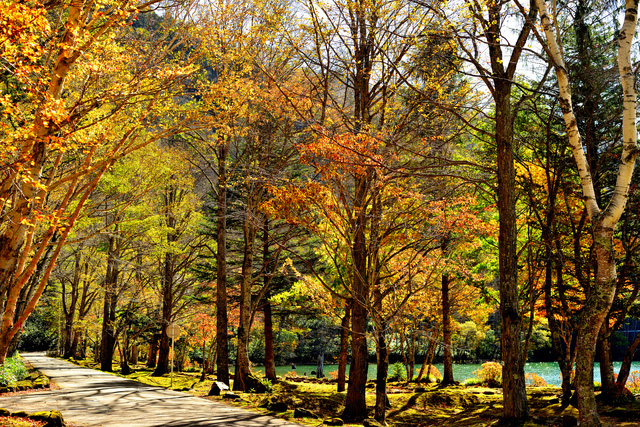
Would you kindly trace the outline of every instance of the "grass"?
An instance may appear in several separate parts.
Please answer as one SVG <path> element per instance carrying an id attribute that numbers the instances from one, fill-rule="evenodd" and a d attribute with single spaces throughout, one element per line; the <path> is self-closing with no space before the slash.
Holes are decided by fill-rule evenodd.
<path id="1" fill-rule="evenodd" d="M 502 412 L 502 389 L 476 385 L 463 385 L 441 388 L 436 384 L 418 384 L 402 382 L 389 382 L 388 395 L 391 406 L 387 413 L 387 424 L 394 427 L 420 427 L 427 426 L 450 427 L 459 426 L 479 427 L 499 425 Z M 344 408 L 345 392 L 337 393 L 335 383 L 319 383 L 280 381 L 274 385 L 272 394 L 242 393 L 240 401 L 223 400 L 226 403 L 294 421 L 301 424 L 317 426 L 321 421 L 314 419 L 293 419 L 294 408 L 307 408 L 323 419 L 339 417 Z M 527 391 L 531 417 L 522 427 L 544 426 L 562 426 L 564 416 L 577 417 L 577 410 L 571 406 L 564 406 L 560 403 L 561 391 L 556 387 L 529 387 Z M 622 427 L 637 427 L 640 419 L 640 404 L 632 404 L 622 407 L 601 407 L 600 411 L 604 425 Z M 174 373 L 174 383 L 172 389 L 188 391 L 192 395 L 206 397 L 214 379 L 210 377 L 200 383 L 200 373 Z M 151 376 L 152 371 L 142 366 L 132 366 L 134 373 L 125 377 L 150 385 L 170 388 L 170 376 L 155 377 Z M 268 401 L 286 403 L 289 409 L 282 413 L 269 412 L 264 407 Z M 366 401 L 372 418 L 375 401 L 375 388 L 367 388 Z M 92 362 L 78 361 L 86 366 L 97 367 Z M 222 397 L 207 397 L 211 400 L 222 401 Z M 362 424 L 345 424 L 353 426 Z"/>

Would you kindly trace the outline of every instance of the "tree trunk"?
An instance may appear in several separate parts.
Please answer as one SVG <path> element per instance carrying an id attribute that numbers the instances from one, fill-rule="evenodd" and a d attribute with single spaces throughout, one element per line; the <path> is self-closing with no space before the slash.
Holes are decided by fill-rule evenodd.
<path id="1" fill-rule="evenodd" d="M 501 352 L 503 364 L 503 395 L 504 417 L 508 422 L 528 418 L 528 411 L 524 373 L 525 356 L 522 349 L 522 317 L 519 306 L 519 295 L 517 277 L 517 229 L 515 203 L 515 178 L 512 119 L 510 100 L 511 83 L 495 80 L 496 122 L 497 167 L 498 187 L 499 237 L 500 303 L 501 325 Z"/>
<path id="2" fill-rule="evenodd" d="M 386 417 L 387 393 L 386 387 L 388 376 L 388 369 L 389 363 L 388 359 L 389 353 L 385 335 L 386 326 L 386 322 L 381 324 L 377 333 L 377 364 L 376 387 L 375 419 L 384 425 Z"/>
<path id="3" fill-rule="evenodd" d="M 228 149 L 226 143 L 221 143 L 218 147 L 218 174 L 217 197 L 217 226 L 216 230 L 217 242 L 216 260 L 217 264 L 216 289 L 216 325 L 217 365 L 217 380 L 230 386 L 229 365 L 228 333 L 227 292 L 226 235 L 227 196 L 226 184 L 226 160 Z"/>
<path id="4" fill-rule="evenodd" d="M 368 369 L 368 356 L 366 338 L 366 333 L 367 309 L 359 302 L 360 298 L 356 297 L 353 302 L 352 311 L 352 331 L 351 335 L 352 345 L 352 358 L 349 371 L 349 376 L 345 407 L 343 414 L 345 420 L 355 421 L 364 419 L 367 415 L 365 396 L 366 384 Z"/>
<path id="5" fill-rule="evenodd" d="M 276 381 L 275 359 L 274 354 L 274 342 L 272 318 L 271 305 L 269 301 L 269 295 L 268 292 L 265 296 L 265 301 L 263 309 L 264 313 L 265 333 L 265 374 L 266 378 L 272 381 Z"/>
<path id="6" fill-rule="evenodd" d="M 345 302 L 345 312 L 341 322 L 340 347 L 340 355 L 338 368 L 337 389 L 338 392 L 342 392 L 346 389 L 345 385 L 346 381 L 346 371 L 348 347 L 349 335 L 349 331 L 351 319 L 351 300 L 347 299 Z"/>
<path id="7" fill-rule="evenodd" d="M 432 346 L 434 345 L 432 340 L 429 340 L 426 353 L 420 370 L 416 379 L 416 382 L 420 382 L 423 378 L 428 364 L 429 356 Z"/>
<path id="8" fill-rule="evenodd" d="M 594 391 L 593 380 L 594 357 L 600 330 L 613 300 L 616 284 L 616 272 L 613 253 L 613 230 L 598 226 L 594 233 L 594 244 L 597 266 L 597 272 L 595 286 L 587 297 L 584 308 L 577 323 L 576 360 L 575 384 L 580 425 L 584 425 L 589 427 L 602 425 L 598 415 Z"/>
<path id="9" fill-rule="evenodd" d="M 263 308 L 264 318 L 265 348 L 265 377 L 273 382 L 276 381 L 274 346 L 273 325 L 272 318 L 272 308 L 270 302 L 270 293 L 269 288 L 271 281 L 272 270 L 269 264 L 269 221 L 265 217 L 263 235 L 263 259 L 264 281 L 264 287 L 265 291 Z"/>
<path id="10" fill-rule="evenodd" d="M 600 330 L 597 346 L 596 346 L 600 365 L 601 387 L 601 395 L 605 400 L 615 398 L 616 392 L 616 385 L 614 375 L 613 361 L 611 356 L 611 332 L 608 327 L 606 318 Z"/>
<path id="11" fill-rule="evenodd" d="M 153 333 L 152 340 L 150 344 L 147 360 L 146 366 L 149 368 L 154 368 L 157 366 L 157 362 L 158 344 L 161 335 L 157 333 Z"/>
<path id="12" fill-rule="evenodd" d="M 317 359 L 316 374 L 316 378 L 320 379 L 325 377 L 324 376 L 324 353 L 321 349 L 318 355 Z"/>
<path id="13" fill-rule="evenodd" d="M 442 303 L 443 325 L 444 366 L 442 385 L 449 385 L 454 384 L 453 370 L 452 337 L 450 309 L 449 290 L 449 274 L 445 272 L 442 276 Z"/>
<path id="14" fill-rule="evenodd" d="M 354 218 L 352 255 L 353 263 L 353 271 L 351 275 L 353 303 L 352 308 L 352 359 L 349 372 L 349 379 L 344 411 L 342 415 L 343 419 L 351 421 L 359 421 L 367 417 L 367 412 L 365 396 L 368 367 L 368 355 L 366 337 L 366 330 L 368 315 L 367 307 L 369 288 L 367 281 L 367 249 L 365 231 L 368 220 L 366 216 L 367 195 L 369 184 L 369 177 L 357 177 L 355 185 L 354 210 L 358 215 Z"/>
<path id="15" fill-rule="evenodd" d="M 129 363 L 136 365 L 138 364 L 139 352 L 138 345 L 134 343 L 131 347 L 130 354 Z"/>
<path id="16" fill-rule="evenodd" d="M 251 312 L 252 306 L 251 293 L 253 274 L 253 261 L 256 235 L 257 231 L 254 216 L 257 205 L 259 192 L 254 189 L 249 190 L 246 212 L 243 225 L 244 245 L 244 250 L 240 293 L 239 322 L 237 337 L 237 352 L 233 391 L 246 391 L 248 384 L 248 378 L 250 374 L 250 363 L 248 355 L 249 336 L 251 324 Z"/>
<path id="17" fill-rule="evenodd" d="M 171 324 L 173 307 L 173 289 L 174 267 L 174 255 L 170 253 L 165 253 L 162 277 L 162 316 L 161 335 L 157 365 L 152 375 L 155 376 L 161 376 L 170 372 L 170 355 L 171 345 L 170 340 L 167 334 L 167 327 Z M 172 236 L 167 239 L 173 241 Z"/>
<path id="18" fill-rule="evenodd" d="M 118 261 L 118 254 L 116 238 L 112 236 L 108 236 L 109 246 L 107 270 L 105 277 L 105 294 L 103 308 L 103 314 L 102 333 L 100 351 L 101 370 L 111 372 L 113 356 L 115 350 L 116 338 L 116 331 L 115 327 L 117 300 L 117 285 L 119 272 Z"/>

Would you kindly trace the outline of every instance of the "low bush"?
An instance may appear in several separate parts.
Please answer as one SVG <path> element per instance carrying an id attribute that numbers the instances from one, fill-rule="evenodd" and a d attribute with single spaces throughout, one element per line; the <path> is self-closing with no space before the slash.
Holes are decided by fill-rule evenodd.
<path id="1" fill-rule="evenodd" d="M 636 370 L 629 373 L 629 377 L 628 377 L 626 386 L 631 392 L 636 393 L 640 393 L 640 370 Z"/>
<path id="2" fill-rule="evenodd" d="M 481 369 L 474 371 L 474 375 L 485 385 L 489 387 L 500 387 L 502 383 L 502 367 L 500 363 L 494 362 L 486 362 L 481 365 Z"/>
<path id="3" fill-rule="evenodd" d="M 430 381 L 435 381 L 437 382 L 442 380 L 443 376 L 436 366 L 432 365 L 430 365 L 429 372 L 429 377 Z M 426 378 L 426 375 L 423 377 Z"/>
<path id="4" fill-rule="evenodd" d="M 26 378 L 29 374 L 28 370 L 18 355 L 13 356 L 5 359 L 5 363 L 0 367 L 0 386 L 5 386 L 13 385 L 22 380 Z"/>
<path id="5" fill-rule="evenodd" d="M 526 385 L 528 386 L 535 387 L 544 387 L 549 386 L 543 378 L 536 374 L 530 373 L 526 373 L 525 376 Z"/>

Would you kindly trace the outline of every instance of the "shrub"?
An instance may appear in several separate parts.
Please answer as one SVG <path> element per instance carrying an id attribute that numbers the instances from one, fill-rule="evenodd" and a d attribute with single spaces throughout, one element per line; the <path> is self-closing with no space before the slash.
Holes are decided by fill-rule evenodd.
<path id="1" fill-rule="evenodd" d="M 630 372 L 627 382 L 626 386 L 631 392 L 636 393 L 640 393 L 640 370 L 638 370 Z"/>
<path id="2" fill-rule="evenodd" d="M 29 373 L 27 369 L 17 354 L 13 356 L 5 359 L 4 365 L 0 366 L 0 386 L 7 386 L 15 383 L 22 380 L 27 377 Z"/>
<path id="3" fill-rule="evenodd" d="M 526 375 L 525 373 L 525 378 L 527 385 L 527 386 L 536 387 L 545 387 L 549 385 L 546 382 L 543 378 L 536 374 L 531 373 L 527 373 Z"/>
<path id="4" fill-rule="evenodd" d="M 389 381 L 402 381 L 406 379 L 406 377 L 405 368 L 403 364 L 399 362 L 396 362 L 390 366 L 390 374 L 388 378 Z"/>
<path id="5" fill-rule="evenodd" d="M 500 387 L 502 383 L 502 367 L 499 363 L 495 362 L 486 362 L 481 365 L 481 369 L 474 371 L 474 375 L 485 385 L 489 387 Z"/>
<path id="6" fill-rule="evenodd" d="M 267 393 L 272 393 L 273 391 L 273 383 L 270 379 L 262 377 L 261 379 L 260 377 L 260 382 L 265 388 Z"/>
<path id="7" fill-rule="evenodd" d="M 441 381 L 443 378 L 442 374 L 441 373 L 437 368 L 436 366 L 432 365 L 431 365 L 429 369 L 429 377 L 430 379 L 433 378 L 437 381 Z"/>

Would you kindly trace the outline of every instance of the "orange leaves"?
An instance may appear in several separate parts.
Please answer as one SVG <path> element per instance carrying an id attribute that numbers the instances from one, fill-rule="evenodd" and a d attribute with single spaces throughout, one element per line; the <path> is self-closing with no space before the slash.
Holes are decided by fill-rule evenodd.
<path id="1" fill-rule="evenodd" d="M 216 319 L 208 314 L 200 312 L 195 314 L 191 320 L 191 322 L 187 327 L 188 334 L 187 335 L 189 343 L 195 346 L 201 346 L 206 344 L 215 339 L 216 333 Z"/>
<path id="2" fill-rule="evenodd" d="M 298 146 L 302 161 L 313 166 L 322 174 L 332 177 L 336 174 L 347 173 L 358 175 L 366 174 L 367 168 L 381 165 L 383 161 L 378 152 L 380 145 L 380 140 L 366 134 L 343 133 L 334 137 L 320 137 L 314 142 Z"/>
<path id="3" fill-rule="evenodd" d="M 291 184 L 282 187 L 270 186 L 268 190 L 272 197 L 269 201 L 265 202 L 261 207 L 264 212 L 271 217 L 285 220 L 288 224 L 304 226 L 308 228 L 313 228 L 315 224 L 309 210 L 315 204 L 320 203 L 327 198 L 326 190 L 318 182 L 309 182 L 302 186 L 298 186 Z"/>

